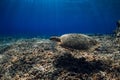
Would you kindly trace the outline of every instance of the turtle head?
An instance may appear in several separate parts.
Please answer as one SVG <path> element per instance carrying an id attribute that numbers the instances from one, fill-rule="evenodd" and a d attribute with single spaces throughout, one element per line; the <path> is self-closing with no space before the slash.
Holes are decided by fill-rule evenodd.
<path id="1" fill-rule="evenodd" d="M 60 38 L 56 36 L 53 36 L 51 37 L 50 38 L 51 41 L 61 42 L 61 39 Z"/>

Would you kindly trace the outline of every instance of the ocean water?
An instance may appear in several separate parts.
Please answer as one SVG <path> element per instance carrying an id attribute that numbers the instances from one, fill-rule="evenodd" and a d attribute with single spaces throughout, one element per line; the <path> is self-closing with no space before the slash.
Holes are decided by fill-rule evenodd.
<path id="1" fill-rule="evenodd" d="M 113 31 L 116 27 L 116 21 L 120 19 L 120 0 L 0 0 L 0 35 L 21 35 L 21 36 L 25 35 L 30 36 L 49 35 L 60 35 L 66 33 L 96 33 L 101 34 L 112 33 Z"/>
<path id="2" fill-rule="evenodd" d="M 110 80 L 108 79 L 115 80 L 120 80 L 120 20 L 118 24 L 115 23 L 120 19 L 120 0 L 0 0 L 0 80 Z M 63 38 L 51 37 L 52 36 L 59 36 L 67 33 L 77 33 L 88 34 L 89 38 L 85 35 L 73 35 L 69 37 L 64 36 Z M 112 37 L 111 35 L 117 26 L 117 30 Z M 93 35 L 97 33 L 99 35 Z"/>

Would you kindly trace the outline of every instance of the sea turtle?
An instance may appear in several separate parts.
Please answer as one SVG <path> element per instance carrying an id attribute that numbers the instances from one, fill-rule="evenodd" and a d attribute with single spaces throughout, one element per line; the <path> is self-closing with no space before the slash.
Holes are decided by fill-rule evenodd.
<path id="1" fill-rule="evenodd" d="M 55 36 L 50 37 L 50 40 L 58 42 L 60 46 L 65 47 L 63 48 L 68 48 L 81 50 L 85 50 L 89 49 L 94 46 L 98 44 L 98 42 L 94 39 L 93 38 L 83 34 L 74 34 L 76 33 L 72 34 L 73 33 L 69 34 L 65 34 L 59 37 Z"/>

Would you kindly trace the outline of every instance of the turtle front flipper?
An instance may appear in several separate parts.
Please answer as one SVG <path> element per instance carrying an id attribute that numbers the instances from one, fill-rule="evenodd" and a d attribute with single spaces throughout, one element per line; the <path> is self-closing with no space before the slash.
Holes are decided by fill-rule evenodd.
<path id="1" fill-rule="evenodd" d="M 56 36 L 53 36 L 51 37 L 50 38 L 51 41 L 61 42 L 61 39 L 60 38 Z"/>

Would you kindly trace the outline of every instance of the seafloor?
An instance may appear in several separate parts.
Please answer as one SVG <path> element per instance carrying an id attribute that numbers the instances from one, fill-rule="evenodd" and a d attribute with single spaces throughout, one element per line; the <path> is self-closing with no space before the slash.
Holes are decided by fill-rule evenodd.
<path id="1" fill-rule="evenodd" d="M 100 44 L 100 46 L 93 51 L 79 50 L 74 50 L 66 49 L 56 45 L 56 44 L 52 42 L 48 39 L 40 38 L 23 38 L 1 37 L 0 40 L 0 80 L 120 80 L 120 44 L 117 40 L 116 42 L 116 38 L 110 35 L 91 35 L 93 38 L 98 40 Z"/>

